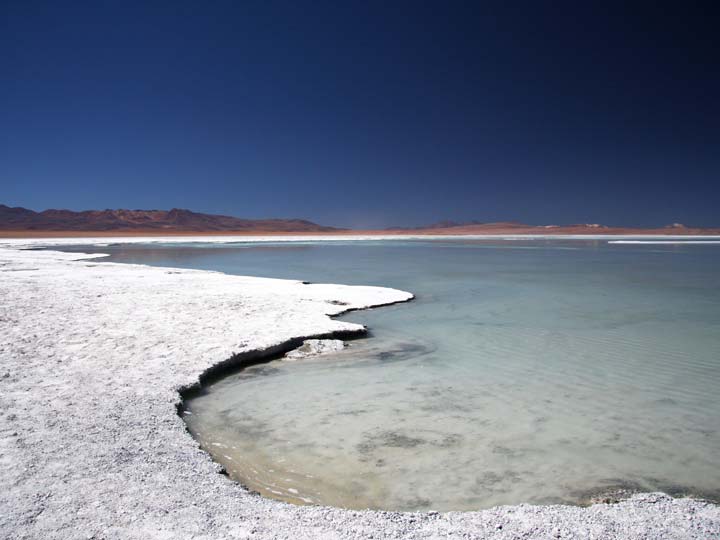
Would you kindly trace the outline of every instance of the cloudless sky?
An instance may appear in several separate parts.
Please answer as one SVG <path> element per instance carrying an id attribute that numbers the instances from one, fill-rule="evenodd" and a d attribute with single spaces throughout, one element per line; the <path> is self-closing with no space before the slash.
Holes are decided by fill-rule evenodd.
<path id="1" fill-rule="evenodd" d="M 181 208 L 246 217 L 301 217 L 329 225 L 367 227 L 426 224 L 443 219 L 492 221 L 516 220 L 534 224 L 596 222 L 614 225 L 720 225 L 720 17 L 714 3 L 510 1 L 499 2 L 233 1 L 61 1 L 3 0 L 0 4 L 0 203 L 36 209 Z"/>

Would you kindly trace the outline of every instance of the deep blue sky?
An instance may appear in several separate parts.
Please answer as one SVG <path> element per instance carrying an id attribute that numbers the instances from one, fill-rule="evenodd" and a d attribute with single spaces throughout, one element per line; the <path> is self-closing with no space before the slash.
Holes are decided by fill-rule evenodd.
<path id="1" fill-rule="evenodd" d="M 677 221 L 693 225 L 720 225 L 720 19 L 713 3 L 609 2 L 309 2 L 58 1 L 4 0 L 0 4 L 0 203 L 34 208 L 184 208 L 247 217 L 300 217 L 339 226 L 417 225 L 442 219 L 547 223 L 597 222 L 619 225 L 659 225 Z"/>

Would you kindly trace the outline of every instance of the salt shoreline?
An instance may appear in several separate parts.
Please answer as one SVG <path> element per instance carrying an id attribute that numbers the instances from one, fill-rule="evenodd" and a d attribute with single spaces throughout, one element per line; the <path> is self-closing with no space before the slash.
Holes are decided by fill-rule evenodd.
<path id="1" fill-rule="evenodd" d="M 562 506 L 505 506 L 477 512 L 426 513 L 362 512 L 323 507 L 299 507 L 255 496 L 217 472 L 219 468 L 187 432 L 176 412 L 181 390 L 198 384 L 202 374 L 218 365 L 264 349 L 287 347 L 300 338 L 362 331 L 362 326 L 329 318 L 344 311 L 409 300 L 412 295 L 392 289 L 305 284 L 295 281 L 240 277 L 211 272 L 95 262 L 93 256 L 46 251 L 21 251 L 13 247 L 70 243 L 62 239 L 0 242 L 0 348 L 3 360 L 0 376 L 0 536 L 10 538 L 513 538 L 720 538 L 720 507 L 702 501 L 672 498 L 661 494 L 642 494 L 615 505 L 600 504 L 585 508 Z M 107 243 L 109 239 L 75 239 L 78 244 Z M 148 238 L 132 238 L 140 244 Z M 176 238 L 155 241 L 187 241 Z"/>
<path id="2" fill-rule="evenodd" d="M 612 244 L 649 243 L 655 241 L 674 241 L 688 243 L 695 241 L 706 243 L 713 241 L 720 241 L 720 235 L 668 235 L 646 234 L 487 234 L 460 234 L 456 235 L 444 234 L 437 235 L 425 234 L 381 234 L 366 235 L 362 234 L 332 235 L 315 234 L 277 235 L 225 235 L 221 236 L 196 234 L 184 236 L 137 236 L 63 237 L 37 238 L 33 237 L 23 238 L 0 238 L 0 246 L 29 248 L 40 246 L 46 247 L 63 245 L 70 246 L 87 245 L 106 246 L 116 244 L 189 243 L 282 243 L 305 242 L 338 242 L 404 240 L 434 241 L 451 240 L 525 241 L 538 240 L 602 240 Z"/>

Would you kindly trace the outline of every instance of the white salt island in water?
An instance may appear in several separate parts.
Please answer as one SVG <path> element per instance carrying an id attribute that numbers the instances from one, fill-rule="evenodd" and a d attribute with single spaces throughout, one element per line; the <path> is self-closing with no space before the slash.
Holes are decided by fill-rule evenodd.
<path id="1" fill-rule="evenodd" d="M 341 331 L 358 331 L 360 326 L 327 318 L 350 307 L 356 308 L 407 300 L 411 295 L 393 289 L 312 285 L 297 282 L 235 277 L 217 273 L 101 263 L 73 254 L 2 249 L 0 253 L 0 344 L 3 362 L 0 384 L 2 444 L 0 486 L 0 535 L 9 538 L 139 538 L 433 538 L 462 537 L 505 538 L 530 537 L 597 538 L 708 538 L 720 535 L 720 513 L 715 505 L 689 499 L 675 499 L 659 494 L 638 495 L 617 505 L 598 504 L 588 508 L 561 506 L 529 506 L 499 507 L 480 512 L 408 514 L 388 512 L 360 512 L 313 506 L 299 507 L 258 497 L 218 473 L 218 466 L 195 443 L 176 414 L 180 389 L 193 385 L 204 371 L 243 352 L 280 347 L 294 339 Z"/>
<path id="2" fill-rule="evenodd" d="M 337 339 L 308 339 L 310 340 L 305 340 L 301 346 L 285 354 L 284 359 L 289 361 L 337 352 L 342 350 L 346 347 L 344 341 Z"/>

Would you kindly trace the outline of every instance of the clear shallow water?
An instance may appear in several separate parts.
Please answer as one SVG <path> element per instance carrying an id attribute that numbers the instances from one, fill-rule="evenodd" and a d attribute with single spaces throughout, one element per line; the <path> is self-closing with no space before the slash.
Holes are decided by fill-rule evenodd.
<path id="1" fill-rule="evenodd" d="M 591 494 L 618 487 L 717 497 L 720 488 L 720 247 L 611 245 L 601 242 L 440 242 L 412 241 L 289 245 L 218 245 L 114 246 L 93 249 L 112 253 L 111 260 L 313 281 L 392 286 L 415 292 L 417 301 L 345 316 L 372 328 L 372 338 L 355 341 L 343 353 L 300 362 L 275 361 L 227 376 L 187 402 L 186 420 L 191 431 L 232 476 L 265 494 L 296 502 L 406 510 L 467 510 L 502 504 L 564 502 L 583 504 Z"/>

